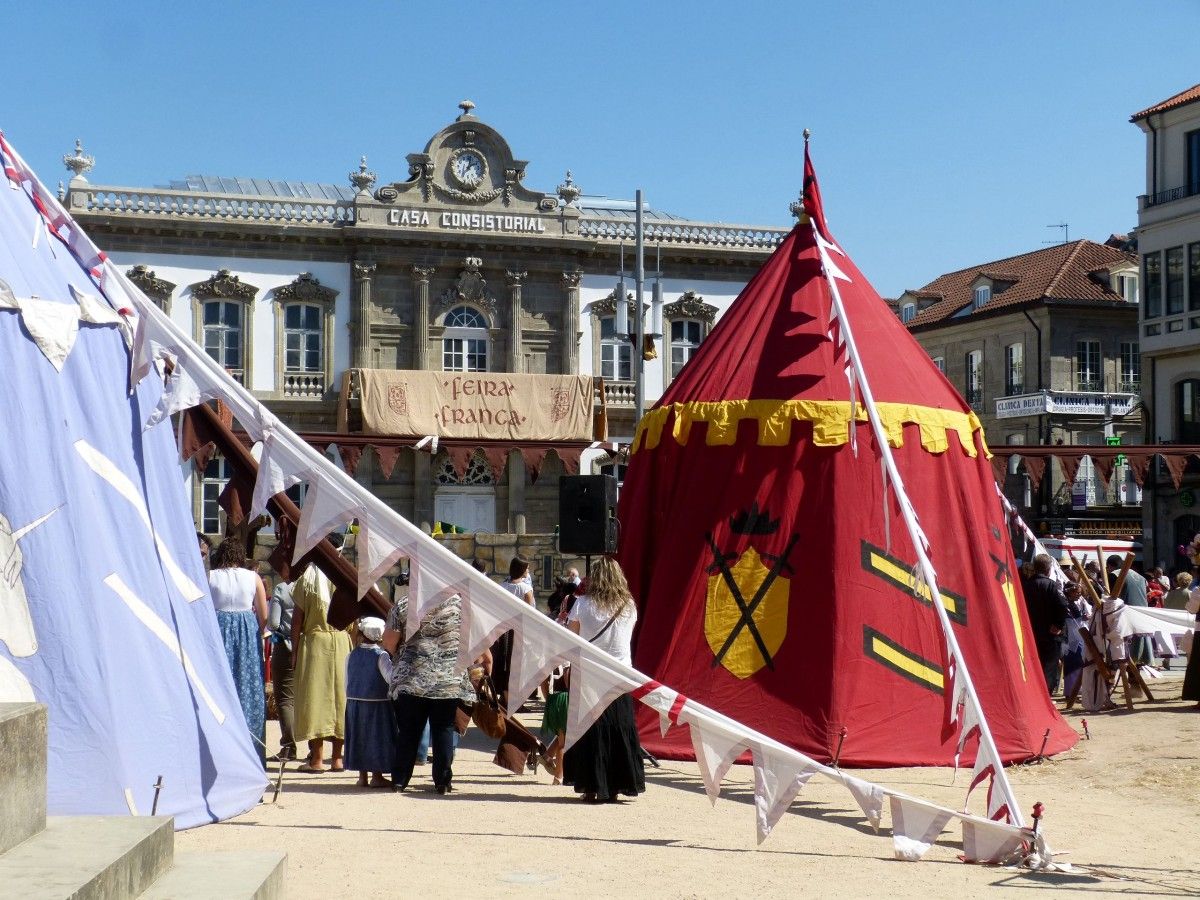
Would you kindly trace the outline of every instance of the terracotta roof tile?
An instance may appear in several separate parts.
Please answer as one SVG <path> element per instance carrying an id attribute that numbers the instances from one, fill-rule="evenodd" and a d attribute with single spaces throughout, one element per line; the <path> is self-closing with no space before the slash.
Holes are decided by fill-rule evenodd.
<path id="1" fill-rule="evenodd" d="M 1130 119 L 1131 123 L 1153 114 L 1163 112 L 1200 100 L 1200 83 L 1135 114 Z"/>
<path id="2" fill-rule="evenodd" d="M 941 295 L 943 299 L 918 313 L 907 325 L 912 330 L 940 323 L 969 307 L 973 301 L 972 285 L 980 275 L 988 272 L 1005 273 L 1004 280 L 1014 282 L 1003 291 L 995 293 L 985 306 L 969 315 L 985 315 L 995 310 L 1046 301 L 1061 300 L 1107 302 L 1124 302 L 1122 297 L 1111 289 L 1106 279 L 1098 279 L 1094 273 L 1108 267 L 1137 261 L 1134 255 L 1087 240 L 1078 240 L 945 274 L 919 290 L 908 292 L 916 296 Z"/>

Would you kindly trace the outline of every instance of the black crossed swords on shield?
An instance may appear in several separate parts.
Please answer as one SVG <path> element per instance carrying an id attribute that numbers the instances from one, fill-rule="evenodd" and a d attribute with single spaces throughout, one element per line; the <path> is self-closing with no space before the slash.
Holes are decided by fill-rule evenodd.
<path id="1" fill-rule="evenodd" d="M 723 553 L 717 545 L 712 534 L 708 533 L 706 538 L 713 553 L 713 564 L 706 570 L 710 575 L 720 573 L 739 609 L 739 620 L 712 661 L 713 669 L 720 665 L 743 629 L 748 629 L 768 669 L 774 670 L 773 659 L 753 619 L 753 614 L 766 595 L 774 581 L 785 568 L 790 576 L 794 571 L 787 559 L 798 540 L 799 534 L 793 534 L 781 555 L 761 554 L 761 558 L 773 564 L 748 604 L 743 596 L 728 562 L 739 558 L 737 553 Z"/>

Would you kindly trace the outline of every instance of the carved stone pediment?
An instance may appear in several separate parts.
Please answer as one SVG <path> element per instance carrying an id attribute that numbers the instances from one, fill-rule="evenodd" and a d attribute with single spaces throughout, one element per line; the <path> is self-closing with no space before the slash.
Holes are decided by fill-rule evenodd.
<path id="1" fill-rule="evenodd" d="M 294 281 L 275 290 L 274 297 L 280 303 L 308 302 L 326 305 L 333 303 L 338 293 L 336 290 L 320 284 L 319 280 L 310 273 L 305 272 L 300 274 Z"/>
<path id="2" fill-rule="evenodd" d="M 679 299 L 663 306 L 663 317 L 667 320 L 694 319 L 703 321 L 709 325 L 713 324 L 718 311 L 717 307 L 707 303 L 693 291 L 686 291 Z"/>
<path id="3" fill-rule="evenodd" d="M 430 139 L 423 152 L 407 154 L 409 180 L 381 186 L 375 193 L 375 199 L 384 203 L 419 203 L 451 206 L 490 207 L 503 206 L 516 213 L 556 212 L 560 206 L 557 196 L 531 190 L 522 183 L 528 162 L 515 159 L 506 139 L 495 129 L 476 118 L 471 101 L 463 101 L 460 107 L 464 112 Z"/>
<path id="4" fill-rule="evenodd" d="M 155 272 L 151 270 L 148 266 L 139 264 L 126 271 L 126 276 L 144 293 L 153 299 L 161 302 L 167 300 L 175 289 L 176 285 L 157 277 Z"/>
<path id="5" fill-rule="evenodd" d="M 486 310 L 493 315 L 497 309 L 497 301 L 487 289 L 487 283 L 481 272 L 482 260 L 476 257 L 466 257 L 463 263 L 463 268 L 454 284 L 443 292 L 439 297 L 438 310 L 442 311 L 460 303 L 469 303 Z"/>
<path id="6" fill-rule="evenodd" d="M 591 303 L 589 309 L 592 315 L 598 317 L 603 317 L 615 315 L 616 309 L 616 299 L 615 290 L 600 300 Z M 627 299 L 629 303 L 629 308 L 632 310 L 635 298 L 633 292 L 627 292 Z M 650 304 L 643 302 L 643 311 L 648 311 L 650 308 Z"/>
<path id="7" fill-rule="evenodd" d="M 239 277 L 233 274 L 227 269 L 220 269 L 217 273 L 206 280 L 191 286 L 191 294 L 199 300 L 216 299 L 233 299 L 246 302 L 254 300 L 259 288 L 241 282 Z"/>

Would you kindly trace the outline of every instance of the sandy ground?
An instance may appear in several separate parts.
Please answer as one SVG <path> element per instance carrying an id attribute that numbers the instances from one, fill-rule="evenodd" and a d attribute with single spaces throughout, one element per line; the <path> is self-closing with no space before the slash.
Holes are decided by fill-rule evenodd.
<path id="1" fill-rule="evenodd" d="M 895 861 L 888 832 L 874 833 L 845 789 L 814 777 L 762 847 L 756 847 L 751 768 L 735 767 L 715 808 L 709 805 L 695 764 L 669 763 L 648 771 L 647 793 L 622 805 L 586 806 L 542 772 L 516 778 L 491 764 L 492 745 L 473 729 L 464 740 L 455 763 L 455 793 L 445 797 L 432 793 L 428 767 L 419 768 L 407 793 L 356 788 L 353 774 L 287 775 L 278 803 L 267 802 L 235 820 L 177 834 L 177 849 L 273 849 L 287 851 L 290 898 L 391 896 L 718 897 L 852 896 L 927 897 L 1064 895 L 1066 891 L 1139 896 L 1200 896 L 1200 714 L 1179 699 L 1182 678 L 1178 673 L 1150 685 L 1165 702 L 1138 705 L 1133 713 L 1065 714 L 1079 732 L 1086 716 L 1093 737 L 1045 764 L 1008 770 L 1024 809 L 1041 800 L 1051 846 L 1088 872 L 1071 875 L 1039 875 L 959 863 L 960 833 L 950 829 L 919 864 Z M 953 807 L 961 804 L 968 772 L 960 772 L 956 786 L 945 768 L 866 771 L 864 777 Z M 267 743 L 277 747 L 277 730 Z"/>

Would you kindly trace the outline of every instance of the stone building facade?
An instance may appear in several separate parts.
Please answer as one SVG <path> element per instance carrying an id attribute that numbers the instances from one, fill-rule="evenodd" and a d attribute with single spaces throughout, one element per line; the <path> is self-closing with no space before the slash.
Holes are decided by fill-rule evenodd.
<path id="1" fill-rule="evenodd" d="M 1116 235 L 1107 242 L 1075 241 L 949 273 L 890 302 L 924 349 L 980 416 L 988 442 L 992 445 L 1141 443 L 1142 435 L 1140 354 L 1137 327 L 1137 264 L 1126 239 Z M 1106 484 L 1087 460 L 1070 485 L 1052 468 L 1034 492 L 1015 457 L 1005 488 L 1030 521 L 1050 532 L 1124 535 L 1140 532 L 1139 491 L 1124 466 Z"/>
<path id="2" fill-rule="evenodd" d="M 462 102 L 461 114 L 406 159 L 407 169 L 381 181 L 363 159 L 345 184 L 190 176 L 165 188 L 103 186 L 84 178 L 93 161 L 80 151 L 64 160 L 75 175 L 63 191 L 68 207 L 100 246 L 179 324 L 294 430 L 319 436 L 359 427 L 355 374 L 359 369 L 507 372 L 537 375 L 582 374 L 604 379 L 609 444 L 605 447 L 553 447 L 533 472 L 521 450 L 545 444 L 536 433 L 513 442 L 502 466 L 489 465 L 484 441 L 471 459 L 413 447 L 423 435 L 394 435 L 400 457 L 387 475 L 373 454 L 364 453 L 354 475 L 403 515 L 435 531 L 438 521 L 486 533 L 552 533 L 557 522 L 557 477 L 570 469 L 620 472 L 619 449 L 633 434 L 633 377 L 638 360 L 630 342 L 615 334 L 615 285 L 622 260 L 630 271 L 635 233 L 632 203 L 585 196 L 570 174 L 551 192 L 525 185 L 526 162 L 515 157 L 506 139 Z M 643 370 L 648 404 L 654 400 L 787 231 L 779 228 L 700 223 L 652 209 L 644 214 L 648 269 L 658 268 L 665 304 L 662 334 Z M 216 500 L 226 475 L 218 458 L 196 479 L 196 515 L 204 531 L 220 529 Z"/>
<path id="3" fill-rule="evenodd" d="M 1196 85 L 1133 115 L 1130 121 L 1146 135 L 1146 193 L 1138 198 L 1138 249 L 1141 259 L 1143 291 L 1140 324 L 1145 374 L 1148 440 L 1158 443 L 1200 445 L 1200 85 Z M 1177 485 L 1164 468 L 1154 467 L 1154 478 L 1147 482 L 1146 529 L 1154 538 L 1154 558 L 1171 569 L 1188 563 L 1177 554 L 1177 547 L 1188 544 L 1200 530 L 1200 469 L 1192 462 Z"/>

